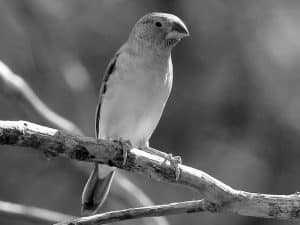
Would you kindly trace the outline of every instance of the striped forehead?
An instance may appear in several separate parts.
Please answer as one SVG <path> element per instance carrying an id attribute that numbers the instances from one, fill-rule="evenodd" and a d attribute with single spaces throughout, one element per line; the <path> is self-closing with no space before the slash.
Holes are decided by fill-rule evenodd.
<path id="1" fill-rule="evenodd" d="M 154 21 L 158 18 L 163 21 L 168 22 L 168 21 L 171 22 L 171 21 L 174 22 L 182 23 L 182 22 L 177 16 L 170 14 L 166 13 L 162 13 L 155 12 L 151 13 L 150 13 L 141 18 L 141 21 L 143 24 L 154 23 Z"/>
<path id="2" fill-rule="evenodd" d="M 176 16 L 172 14 L 164 13 L 157 12 L 153 12 L 153 13 L 148 14 L 149 16 L 156 17 L 160 18 L 166 21 L 166 20 L 175 21 L 180 21 L 180 19 Z"/>

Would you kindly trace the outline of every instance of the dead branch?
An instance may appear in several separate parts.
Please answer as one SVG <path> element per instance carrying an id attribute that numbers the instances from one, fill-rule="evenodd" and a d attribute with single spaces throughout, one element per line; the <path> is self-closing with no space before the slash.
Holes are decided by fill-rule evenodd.
<path id="1" fill-rule="evenodd" d="M 155 180 L 168 182 L 186 186 L 198 191 L 201 195 L 205 197 L 205 201 L 209 202 L 215 206 L 216 212 L 228 212 L 246 216 L 252 216 L 266 218 L 273 218 L 295 220 L 299 221 L 300 203 L 300 195 L 297 193 L 289 195 L 272 195 L 255 193 L 251 193 L 234 189 L 202 171 L 183 165 L 179 166 L 181 172 L 178 180 L 175 179 L 175 169 L 169 163 L 163 163 L 164 159 L 156 155 L 150 154 L 138 149 L 132 149 L 128 143 L 116 141 L 98 140 L 88 137 L 76 136 L 68 134 L 58 130 L 23 121 L 0 121 L 0 145 L 11 145 L 24 147 L 34 149 L 41 151 L 47 156 L 51 157 L 62 156 L 82 161 L 102 163 L 132 172 L 142 174 Z M 128 152 L 127 161 L 123 166 L 123 154 L 124 150 Z"/>
<path id="2" fill-rule="evenodd" d="M 0 60 L 0 92 L 6 96 L 13 99 L 17 102 L 22 105 L 22 108 L 29 110 L 31 114 L 38 115 L 42 119 L 47 122 L 60 129 L 67 132 L 78 135 L 83 135 L 83 131 L 76 125 L 72 122 L 57 113 L 44 103 L 38 96 L 26 81 L 20 76 L 12 71 L 5 63 Z M 120 189 L 120 192 L 126 192 L 126 200 L 132 205 L 138 205 L 143 206 L 152 205 L 153 203 L 149 197 L 136 185 L 133 183 L 126 177 L 119 173 L 118 178 L 115 182 L 116 186 Z M 165 218 L 161 217 L 162 218 L 155 218 L 152 222 L 153 224 L 164 225 L 168 225 L 169 223 Z"/>
<path id="3" fill-rule="evenodd" d="M 145 217 L 149 217 L 169 215 L 179 214 L 184 213 L 207 212 L 216 212 L 216 209 L 212 203 L 207 202 L 204 200 L 198 200 L 196 201 L 188 201 L 184 202 L 167 204 L 163 205 L 159 205 L 147 207 L 135 208 L 109 212 L 92 216 L 86 217 L 77 218 L 72 220 L 58 223 L 55 225 L 97 225 L 115 222 L 140 218 Z"/>

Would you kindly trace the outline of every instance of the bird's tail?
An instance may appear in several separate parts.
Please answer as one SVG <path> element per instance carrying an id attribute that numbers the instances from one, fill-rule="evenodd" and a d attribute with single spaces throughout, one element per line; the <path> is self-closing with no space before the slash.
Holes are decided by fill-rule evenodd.
<path id="1" fill-rule="evenodd" d="M 83 216 L 92 215 L 96 213 L 102 205 L 106 199 L 109 192 L 112 181 L 115 171 L 115 169 L 109 168 L 104 168 L 102 165 L 99 169 L 99 164 L 95 163 L 95 165 L 84 188 L 82 196 L 82 205 L 81 212 Z"/>

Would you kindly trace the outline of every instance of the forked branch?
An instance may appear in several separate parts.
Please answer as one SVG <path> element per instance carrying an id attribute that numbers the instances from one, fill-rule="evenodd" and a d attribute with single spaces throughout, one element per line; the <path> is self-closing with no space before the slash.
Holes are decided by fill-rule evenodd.
<path id="1" fill-rule="evenodd" d="M 50 157 L 63 156 L 78 160 L 90 162 L 96 162 L 113 166 L 135 173 L 139 173 L 156 180 L 179 184 L 196 190 L 205 198 L 205 202 L 213 205 L 216 212 L 220 212 L 235 213 L 240 215 L 251 216 L 266 218 L 274 218 L 294 220 L 299 220 L 300 204 L 300 195 L 297 193 L 289 195 L 273 195 L 252 193 L 236 190 L 209 175 L 202 171 L 183 165 L 179 165 L 181 173 L 178 180 L 175 179 L 175 169 L 169 164 L 163 163 L 164 159 L 158 156 L 150 154 L 138 149 L 132 149 L 128 143 L 117 141 L 113 142 L 105 140 L 97 140 L 88 137 L 76 136 L 54 129 L 23 121 L 0 121 L 0 145 L 14 145 L 38 150 Z M 124 150 L 128 153 L 125 165 L 123 165 L 123 154 Z"/>

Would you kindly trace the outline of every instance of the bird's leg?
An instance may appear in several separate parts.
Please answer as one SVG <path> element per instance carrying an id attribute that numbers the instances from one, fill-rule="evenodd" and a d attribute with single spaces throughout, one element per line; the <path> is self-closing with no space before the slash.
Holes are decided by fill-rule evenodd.
<path id="1" fill-rule="evenodd" d="M 131 149 L 127 147 L 130 146 L 131 146 L 131 142 L 128 140 L 122 139 L 124 138 L 120 138 L 117 140 L 113 140 L 119 143 L 122 147 L 122 153 L 123 159 L 122 166 L 125 166 L 127 161 L 128 154 L 128 150 Z"/>
<path id="2" fill-rule="evenodd" d="M 171 154 L 169 154 L 162 152 L 150 147 L 148 143 L 147 144 L 147 145 L 143 147 L 142 146 L 142 151 L 143 150 L 151 154 L 157 155 L 158 156 L 164 158 L 164 160 L 163 164 L 166 164 L 167 161 L 169 161 L 172 167 L 173 166 L 175 170 L 176 181 L 177 180 L 179 179 L 180 171 L 178 164 L 181 164 L 182 162 L 182 160 L 180 156 L 174 156 Z"/>

